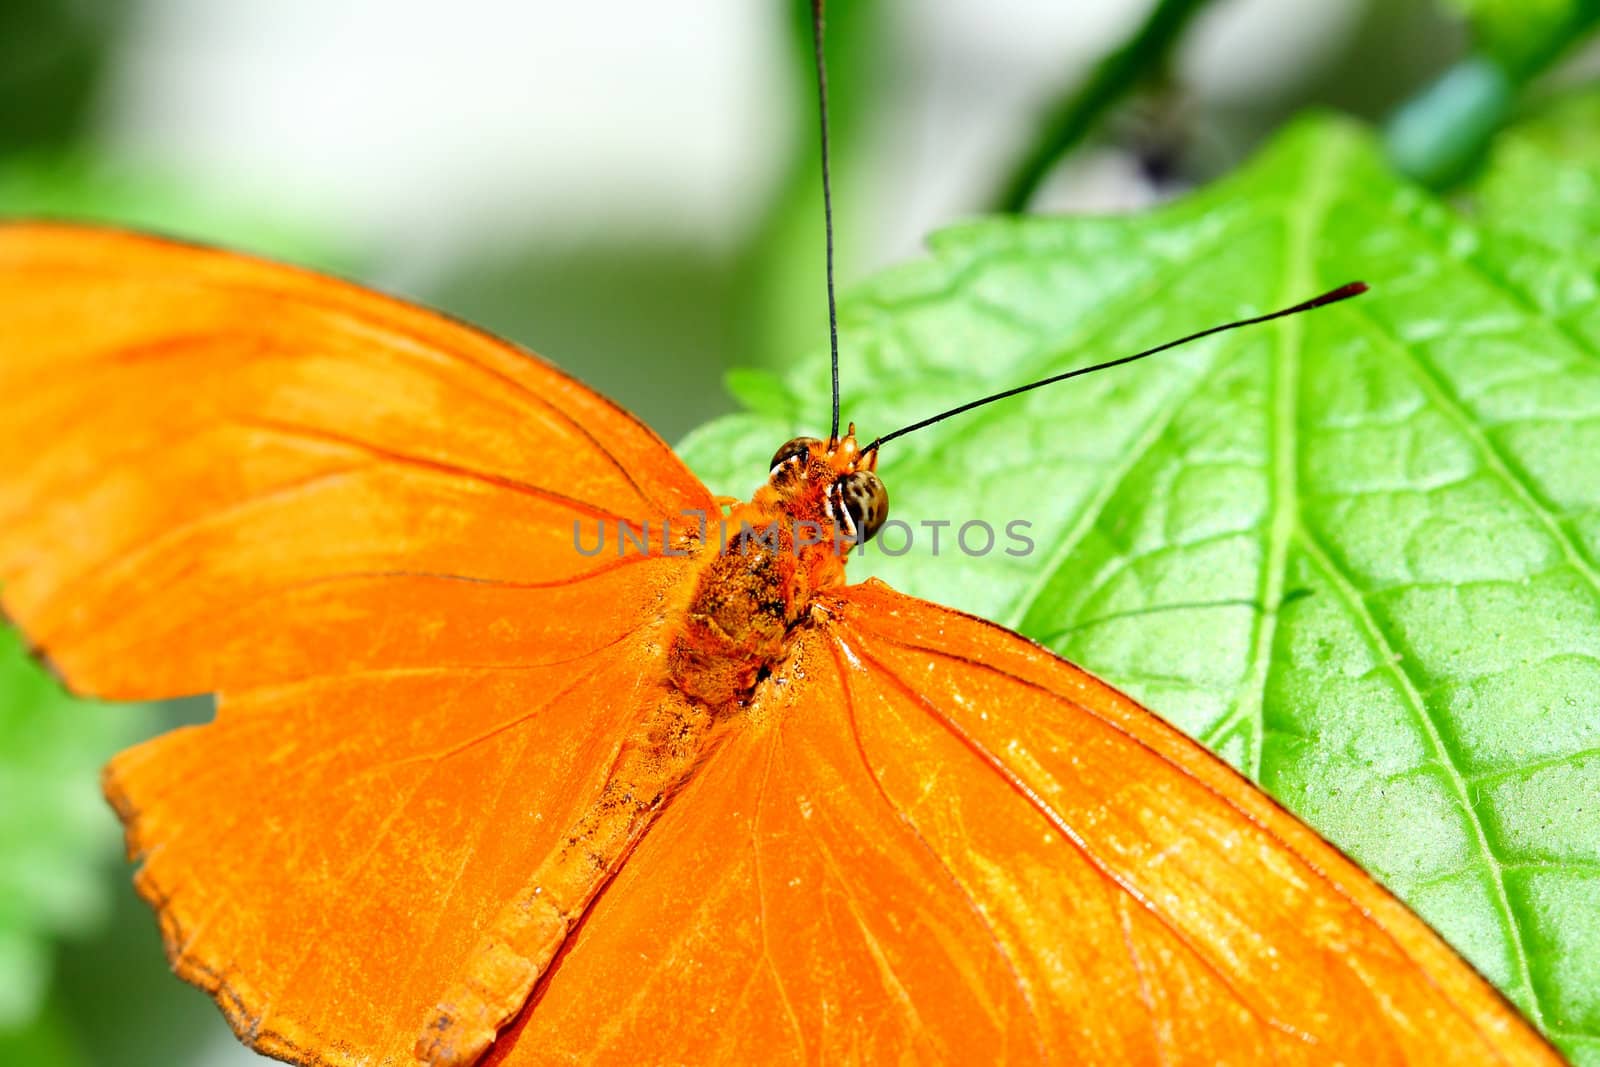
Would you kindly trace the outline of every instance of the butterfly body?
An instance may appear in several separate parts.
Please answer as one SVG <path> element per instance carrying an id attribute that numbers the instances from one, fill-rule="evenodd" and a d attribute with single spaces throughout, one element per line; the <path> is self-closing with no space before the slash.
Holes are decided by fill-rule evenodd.
<path id="1" fill-rule="evenodd" d="M 707 524 L 701 554 L 704 562 L 670 658 L 673 684 L 686 694 L 721 710 L 747 704 L 759 679 L 772 671 L 784 654 L 795 628 L 806 621 L 816 594 L 845 584 L 845 562 L 855 541 L 835 503 L 841 482 L 876 465 L 876 452 L 863 456 L 852 429 L 842 440 L 830 443 L 805 438 L 805 451 L 779 450 L 767 481 L 748 502 L 735 506 L 727 516 L 712 516 L 715 531 Z"/>
<path id="2" fill-rule="evenodd" d="M 669 525 L 662 527 L 663 550 L 695 560 L 694 590 L 667 629 L 675 634 L 665 661 L 664 684 L 654 690 L 594 800 L 484 938 L 461 980 L 442 1002 L 417 1042 L 416 1057 L 434 1067 L 460 1067 L 476 1062 L 519 1009 L 555 957 L 575 923 L 661 809 L 711 754 L 726 730 L 738 729 L 760 682 L 780 667 L 796 628 L 809 622 L 815 594 L 844 584 L 844 564 L 855 539 L 845 533 L 840 482 L 876 465 L 876 452 L 863 456 L 852 428 L 842 440 L 828 443 L 808 438 L 805 450 L 779 460 L 751 501 L 735 506 L 727 516 L 700 515 L 673 542 Z"/>

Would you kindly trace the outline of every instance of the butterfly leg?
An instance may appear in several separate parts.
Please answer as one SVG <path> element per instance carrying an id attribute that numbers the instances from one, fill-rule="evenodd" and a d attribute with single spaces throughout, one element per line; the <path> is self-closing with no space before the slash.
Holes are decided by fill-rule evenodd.
<path id="1" fill-rule="evenodd" d="M 656 818 L 665 803 L 688 780 L 720 735 L 718 720 L 710 709 L 672 688 L 626 740 L 598 797 L 568 831 L 564 842 L 542 862 L 524 890 L 502 911 L 467 963 L 464 974 L 439 1003 L 416 1043 L 415 1057 L 431 1067 L 468 1067 L 484 1055 L 502 1027 L 520 1012 L 577 921 Z"/>

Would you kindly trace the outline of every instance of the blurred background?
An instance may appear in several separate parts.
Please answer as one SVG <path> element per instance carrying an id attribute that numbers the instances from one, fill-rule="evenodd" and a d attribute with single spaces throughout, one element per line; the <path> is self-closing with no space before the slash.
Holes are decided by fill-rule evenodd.
<path id="1" fill-rule="evenodd" d="M 605 4 L 286 0 L 252 4 L 211 0 L 0 0 L 0 216 L 96 217 L 319 266 L 453 312 L 537 350 L 634 410 L 670 440 L 734 405 L 721 383 L 731 367 L 778 367 L 826 339 L 815 105 L 807 5 L 786 0 L 706 0 L 690 5 L 620 0 Z M 928 230 L 987 211 L 1120 211 L 1142 207 L 1232 167 L 1291 115 L 1308 107 L 1338 108 L 1380 124 L 1397 165 L 1442 188 L 1469 171 L 1485 138 L 1514 111 L 1600 70 L 1589 36 L 1600 4 L 1573 0 L 1081 0 L 834 0 L 829 32 L 841 284 L 916 253 Z M 138 709 L 70 706 L 0 634 L 0 1065 L 240 1064 L 260 1061 L 237 1045 L 207 998 L 168 976 L 154 924 L 118 860 L 116 822 L 98 798 L 97 767 L 115 749 L 208 712 L 200 703 Z"/>

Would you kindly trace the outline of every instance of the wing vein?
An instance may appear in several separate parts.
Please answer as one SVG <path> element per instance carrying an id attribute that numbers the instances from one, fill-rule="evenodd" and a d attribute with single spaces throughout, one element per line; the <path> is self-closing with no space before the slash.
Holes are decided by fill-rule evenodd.
<path id="1" fill-rule="evenodd" d="M 407 793 L 406 799 L 387 815 L 364 850 L 341 875 L 340 884 L 350 885 L 363 872 L 386 840 L 394 826 L 448 759 L 491 737 L 525 723 L 597 675 L 600 667 L 581 673 L 567 685 L 512 721 L 450 751 L 441 758 L 426 760 L 427 768 Z M 372 899 L 375 888 L 336 914 L 331 911 L 325 912 L 316 928 L 316 936 L 305 936 L 303 949 L 288 970 L 286 978 L 278 984 L 280 988 L 291 989 L 298 974 L 315 957 L 317 949 L 322 946 L 321 931 L 326 930 L 336 918 L 347 916 Z M 515 773 L 515 761 L 506 761 L 505 771 L 496 789 L 497 804 Z M 449 897 L 449 893 L 439 900 L 438 915 L 430 930 L 430 940 L 443 916 Z M 270 995 L 260 1008 L 257 1023 L 264 1023 L 270 1013 L 273 999 Z M 459 873 L 470 860 L 475 843 L 469 850 L 452 884 L 451 893 L 459 882 Z M 303 844 L 285 867 L 295 869 Z M 525 739 L 518 753 L 524 752 L 531 740 Z M 396 761 L 394 767 L 416 761 Z"/>
<path id="2" fill-rule="evenodd" d="M 618 472 L 643 502 L 660 507 L 661 503 L 644 490 L 625 464 L 588 427 L 512 373 L 496 367 L 467 351 L 468 345 L 448 346 L 394 320 L 398 316 L 431 316 L 479 346 L 487 345 L 530 363 L 564 381 L 583 388 L 629 422 L 669 457 L 672 451 L 637 418 L 588 388 L 538 355 L 446 315 L 334 279 L 268 261 L 206 250 L 203 255 L 223 255 L 237 263 L 243 261 L 258 270 L 279 271 L 302 283 L 308 281 L 332 286 L 346 299 L 330 300 L 293 287 L 211 280 L 210 287 L 238 295 L 281 301 L 327 314 L 343 322 L 354 336 L 375 336 L 428 357 L 436 363 L 458 365 L 472 370 L 507 388 L 570 427 L 585 440 Z M 56 263 L 47 265 L 61 272 L 85 273 L 102 277 L 126 278 L 131 272 L 108 269 L 103 265 Z M 364 302 L 377 302 L 388 315 L 367 317 L 359 305 Z M 174 242 L 151 242 L 193 254 L 195 250 Z M 35 276 L 47 267 L 36 262 L 26 268 Z M 169 284 L 183 284 L 184 278 L 169 279 Z M 202 290 L 208 286 L 190 282 Z M 145 282 L 144 275 L 132 275 Z"/>
<path id="3" fill-rule="evenodd" d="M 942 656 L 981 669 L 991 671 L 1094 719 L 1154 756 L 1203 789 L 1271 838 L 1305 870 L 1327 885 L 1335 894 L 1357 910 L 1366 913 L 1365 909 L 1341 883 L 1304 855 L 1278 832 L 1210 783 L 1192 774 L 1174 760 L 1131 732 L 1125 727 L 1092 708 L 1078 704 L 1046 687 L 991 664 L 977 662 L 956 654 L 914 645 L 880 634 L 879 639 L 906 649 L 928 655 Z M 1477 1021 L 1444 992 L 1426 967 L 1417 966 L 1424 980 L 1461 1014 L 1476 1031 L 1483 1032 Z M 1385 940 L 1405 959 L 1414 959 L 1386 926 L 1380 923 L 1375 926 Z M 1174 733 L 1175 737 L 1195 747 L 1198 752 L 1205 753 L 1204 749 L 1187 737 Z M 1009 780 L 1011 776 L 1002 764 L 997 771 Z M 983 620 L 973 619 L 978 624 L 1000 628 Z M 896 676 L 891 676 L 904 688 L 910 688 Z M 1030 643 L 1016 635 L 1010 635 L 1025 644 Z M 1032 795 L 1024 786 L 1024 796 Z M 1240 776 L 1240 781 L 1255 788 Z"/>
<path id="4" fill-rule="evenodd" d="M 1315 1037 L 1256 1008 L 1194 939 L 1167 915 L 1133 883 L 1113 870 L 1110 865 L 1092 849 L 1082 835 L 1002 761 L 883 662 L 863 650 L 860 654 L 862 659 L 871 663 L 912 701 L 922 706 L 934 720 L 1005 781 L 1018 796 L 1054 829 L 1059 832 L 1101 877 L 1127 894 L 1153 916 L 1157 922 L 1190 951 L 1198 962 L 1238 999 L 1242 1006 L 1262 1023 L 1308 1044 L 1316 1044 Z M 1052 692 L 1052 697 L 1081 712 L 1093 712 Z M 946 655 L 922 648 L 924 654 Z M 1099 715 L 1093 715 L 1097 721 L 1106 722 Z M 971 663 L 961 657 L 947 657 Z M 1014 677 L 1000 670 L 1001 675 Z"/>
<path id="5" fill-rule="evenodd" d="M 937 865 L 948 882 L 960 896 L 968 909 L 987 934 L 990 945 L 1006 969 L 1024 1005 L 1028 1008 L 1034 1031 L 1034 1040 L 1042 1062 L 1051 1062 L 1052 1058 L 1043 1038 L 1043 1026 L 1032 993 L 1022 979 L 1010 954 L 1005 948 L 993 923 L 982 910 L 966 885 L 957 876 L 944 857 L 939 854 L 907 813 L 891 800 L 878 774 L 873 770 L 861 735 L 855 701 L 848 684 L 845 665 L 839 661 L 841 638 L 834 632 L 829 647 L 839 678 L 854 746 L 862 767 L 880 799 L 909 832 L 916 843 Z"/>
<path id="6" fill-rule="evenodd" d="M 1169 1063 L 1168 1044 L 1161 1022 L 1150 984 L 1150 976 L 1135 944 L 1129 908 L 1131 904 L 1127 896 L 1117 897 L 1118 920 L 1123 945 L 1138 982 L 1140 997 L 1147 1014 L 1154 1048 L 1159 1064 Z"/>
<path id="7" fill-rule="evenodd" d="M 778 739 L 775 735 L 768 743 L 767 757 L 756 795 L 754 814 L 750 826 L 750 842 L 756 891 L 762 953 L 760 965 L 766 967 L 771 975 L 779 997 L 796 1038 L 803 1061 L 806 1043 L 804 1031 L 783 979 L 772 957 L 768 929 L 768 907 L 761 860 L 760 827 L 775 759 Z"/>
<path id="8" fill-rule="evenodd" d="M 232 419 L 238 425 L 270 431 L 285 436 L 339 446 L 362 452 L 386 463 L 407 467 L 458 478 L 534 497 L 606 522 L 629 522 L 624 517 L 605 509 L 540 485 L 427 457 L 396 451 L 337 431 L 260 418 Z"/>

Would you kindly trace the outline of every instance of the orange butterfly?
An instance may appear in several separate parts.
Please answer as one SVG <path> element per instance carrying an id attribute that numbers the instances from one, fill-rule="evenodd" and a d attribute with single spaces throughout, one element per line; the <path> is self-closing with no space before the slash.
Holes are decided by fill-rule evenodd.
<path id="1" fill-rule="evenodd" d="M 831 435 L 782 445 L 762 489 L 727 514 L 663 442 L 625 412 L 550 366 L 469 328 L 358 288 L 281 266 L 123 233 L 17 224 L 0 230 L 0 604 L 74 692 L 122 700 L 217 692 L 217 721 L 160 737 L 115 758 L 104 777 L 177 972 L 211 993 L 247 1044 L 303 1065 L 798 1062 L 1376 1063 L 1403 1062 L 1560 1063 L 1558 1055 L 1425 925 L 1328 844 L 1219 761 L 1120 693 L 1012 632 L 872 582 L 845 584 L 847 552 L 885 522 L 889 500 L 874 470 L 882 443 L 982 403 L 1356 294 L 1359 282 L 1290 308 L 975 401 L 860 445 L 839 430 L 837 337 Z M 622 539 L 611 557 L 577 543 L 582 521 L 611 525 Z M 815 0 L 825 206 L 829 195 L 820 0 Z"/>
<path id="2" fill-rule="evenodd" d="M 720 506 L 649 429 L 561 372 L 472 329 L 355 287 L 276 265 L 112 231 L 21 224 L 0 229 L 0 590 L 5 609 L 75 692 L 123 700 L 219 692 L 217 721 L 157 738 L 114 759 L 104 778 L 178 974 L 211 992 L 245 1042 L 302 1065 L 626 1062 L 1404 1062 L 1559 1063 L 1559 1057 L 1438 936 L 1339 853 L 1222 763 L 1118 692 L 1016 634 L 871 582 L 845 584 L 846 534 L 869 535 L 887 512 L 873 445 L 800 439 L 779 449 L 767 484 L 727 516 L 728 545 L 680 516 Z M 574 552 L 574 520 L 671 533 L 624 554 Z"/>

